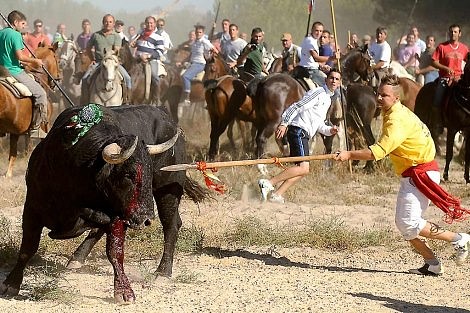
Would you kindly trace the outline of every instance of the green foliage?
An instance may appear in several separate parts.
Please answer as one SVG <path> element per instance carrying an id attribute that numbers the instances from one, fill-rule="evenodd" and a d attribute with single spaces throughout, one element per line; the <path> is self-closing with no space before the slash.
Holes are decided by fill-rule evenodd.
<path id="1" fill-rule="evenodd" d="M 254 246 L 271 245 L 292 247 L 298 245 L 307 245 L 312 247 L 339 250 L 352 250 L 372 246 L 376 246 L 390 244 L 394 239 L 392 232 L 387 229 L 365 229 L 361 230 L 349 227 L 338 217 L 334 217 L 312 220 L 305 224 L 296 227 L 284 226 L 273 226 L 253 216 L 247 216 L 237 219 L 233 228 L 227 231 L 226 236 L 227 243 L 245 246 Z"/>

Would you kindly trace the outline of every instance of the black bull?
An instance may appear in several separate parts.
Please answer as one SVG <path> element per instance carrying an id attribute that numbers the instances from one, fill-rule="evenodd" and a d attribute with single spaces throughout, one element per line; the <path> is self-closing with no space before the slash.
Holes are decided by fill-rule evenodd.
<path id="1" fill-rule="evenodd" d="M 74 266 L 83 262 L 95 243 L 106 233 L 107 237 L 106 248 L 107 256 L 114 269 L 114 297 L 117 302 L 135 301 L 135 296 L 123 269 L 125 230 L 129 228 L 139 228 L 150 223 L 154 217 L 153 198 L 156 203 L 159 217 L 164 231 L 164 252 L 156 274 L 171 276 L 174 251 L 179 229 L 182 224 L 178 211 L 180 200 L 184 191 L 196 202 L 201 201 L 205 195 L 201 187 L 186 177 L 185 172 L 165 172 L 158 170 L 163 166 L 185 162 L 185 144 L 182 136 L 177 137 L 178 129 L 164 109 L 147 106 L 118 107 L 110 109 L 96 106 L 103 113 L 101 121 L 94 124 L 81 138 L 77 135 L 85 130 L 87 125 L 80 119 L 81 128 L 76 126 L 76 116 L 82 116 L 86 121 L 90 120 L 81 108 L 68 109 L 58 117 L 47 137 L 38 145 L 31 155 L 26 176 L 27 192 L 22 224 L 23 236 L 17 263 L 6 279 L 0 286 L 0 294 L 12 296 L 18 294 L 26 264 L 37 251 L 43 227 L 50 229 L 49 237 L 56 239 L 65 239 L 79 236 L 85 231 L 91 229 L 90 234 L 70 259 Z"/>

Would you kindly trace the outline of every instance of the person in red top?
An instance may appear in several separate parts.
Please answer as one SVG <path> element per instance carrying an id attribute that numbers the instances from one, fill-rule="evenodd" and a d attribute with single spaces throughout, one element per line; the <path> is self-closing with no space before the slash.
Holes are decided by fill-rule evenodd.
<path id="1" fill-rule="evenodd" d="M 432 124 L 438 134 L 442 133 L 442 102 L 449 86 L 458 81 L 463 73 L 463 62 L 466 61 L 469 53 L 469 48 L 464 44 L 459 41 L 461 34 L 461 26 L 454 24 L 449 27 L 449 40 L 438 45 L 432 56 L 432 65 L 439 70 L 439 77 L 432 108 Z"/>
<path id="2" fill-rule="evenodd" d="M 46 45 L 51 45 L 51 42 L 47 35 L 44 34 L 43 30 L 44 26 L 42 20 L 38 19 L 36 19 L 33 24 L 34 26 L 34 30 L 33 32 L 26 35 L 25 42 L 28 46 L 33 52 L 37 49 L 40 43 L 42 42 Z"/>

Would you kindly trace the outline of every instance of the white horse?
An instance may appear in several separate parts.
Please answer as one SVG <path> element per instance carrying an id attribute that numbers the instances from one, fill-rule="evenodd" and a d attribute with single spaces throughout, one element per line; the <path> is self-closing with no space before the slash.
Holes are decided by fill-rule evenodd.
<path id="1" fill-rule="evenodd" d="M 393 74 L 397 75 L 398 77 L 407 78 L 412 79 L 410 80 L 416 81 L 415 77 L 409 74 L 403 66 L 398 62 L 393 60 L 393 61 L 390 62 L 390 67 L 392 70 Z"/>
<path id="2" fill-rule="evenodd" d="M 117 106 L 121 105 L 123 101 L 122 97 L 123 95 L 121 83 L 123 79 L 118 70 L 119 62 L 118 57 L 112 52 L 107 52 L 104 57 L 96 72 L 91 79 L 90 84 L 90 103 L 100 104 L 104 106 Z"/>
<path id="3" fill-rule="evenodd" d="M 62 73 L 62 87 L 69 97 L 74 104 L 78 104 L 80 99 L 81 89 L 80 85 L 82 80 L 77 81 L 74 77 L 76 72 L 76 59 L 78 54 L 78 50 L 74 41 L 72 40 L 65 40 L 62 45 L 58 52 L 58 64 L 60 69 Z M 57 115 L 66 108 L 70 106 L 68 102 L 64 97 L 60 95 L 58 102 L 58 106 Z"/>

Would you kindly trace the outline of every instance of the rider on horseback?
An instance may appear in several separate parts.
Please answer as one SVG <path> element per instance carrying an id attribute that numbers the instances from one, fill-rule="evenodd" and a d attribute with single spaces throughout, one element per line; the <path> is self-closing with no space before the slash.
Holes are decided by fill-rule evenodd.
<path id="1" fill-rule="evenodd" d="M 449 27 L 449 40 L 438 45 L 432 56 L 432 65 L 439 70 L 439 78 L 435 93 L 432 109 L 432 114 L 433 124 L 438 134 L 442 133 L 442 103 L 445 98 L 446 91 L 453 83 L 458 81 L 463 73 L 462 63 L 467 60 L 469 50 L 467 46 L 459 41 L 461 34 L 461 26 L 454 24 Z"/>
<path id="2" fill-rule="evenodd" d="M 89 90 L 87 80 L 90 75 L 100 64 L 105 54 L 105 51 L 109 51 L 114 50 L 117 55 L 123 41 L 121 40 L 119 35 L 115 33 L 114 27 L 115 23 L 115 18 L 110 14 L 106 14 L 102 20 L 103 26 L 101 30 L 93 34 L 87 46 L 87 51 L 92 57 L 93 61 L 85 74 L 83 75 L 82 82 L 82 104 L 86 104 L 83 101 L 88 102 L 89 98 Z M 122 65 L 119 65 L 119 70 L 125 82 L 126 88 L 123 87 L 123 103 L 129 103 L 131 90 L 132 87 L 131 78 Z M 94 55 L 92 52 L 92 48 L 94 48 Z"/>
<path id="3" fill-rule="evenodd" d="M 155 32 L 157 20 L 152 16 L 148 16 L 145 20 L 145 28 L 137 37 L 137 38 L 130 43 L 130 46 L 133 47 L 137 46 L 136 52 L 136 56 L 140 58 L 144 63 L 148 61 L 151 68 L 151 74 L 153 83 L 158 87 L 155 89 L 156 95 L 155 99 L 159 99 L 159 94 L 158 89 L 160 77 L 159 76 L 159 64 L 158 60 L 161 60 L 165 53 L 164 37 Z"/>
<path id="4" fill-rule="evenodd" d="M 43 130 L 47 132 L 47 96 L 45 90 L 32 78 L 25 72 L 21 64 L 22 63 L 30 64 L 34 68 L 41 68 L 43 65 L 42 60 L 35 58 L 29 57 L 22 53 L 24 46 L 23 40 L 20 32 L 25 28 L 27 24 L 25 14 L 15 10 L 8 15 L 8 21 L 13 28 L 8 27 L 0 30 L 0 65 L 5 67 L 16 80 L 28 87 L 32 94 L 34 100 L 33 111 L 33 119 L 31 128 L 36 129 L 42 126 Z"/>
<path id="5" fill-rule="evenodd" d="M 266 75 L 266 69 L 263 61 L 267 54 L 267 50 L 263 41 L 264 37 L 264 33 L 261 28 L 257 27 L 252 30 L 250 43 L 246 45 L 244 49 L 238 58 L 237 63 L 238 67 L 242 66 L 243 70 L 239 71 L 241 79 L 247 82 L 256 77 L 259 78 Z"/>
<path id="6" fill-rule="evenodd" d="M 373 88 L 378 88 L 382 77 L 388 74 L 388 69 L 390 65 L 392 55 L 391 54 L 391 48 L 389 44 L 386 40 L 387 36 L 387 29 L 384 27 L 378 27 L 376 30 L 376 42 L 371 44 L 369 48 L 369 52 L 374 61 L 374 65 L 371 65 L 375 73 L 375 78 L 372 83 Z"/>

